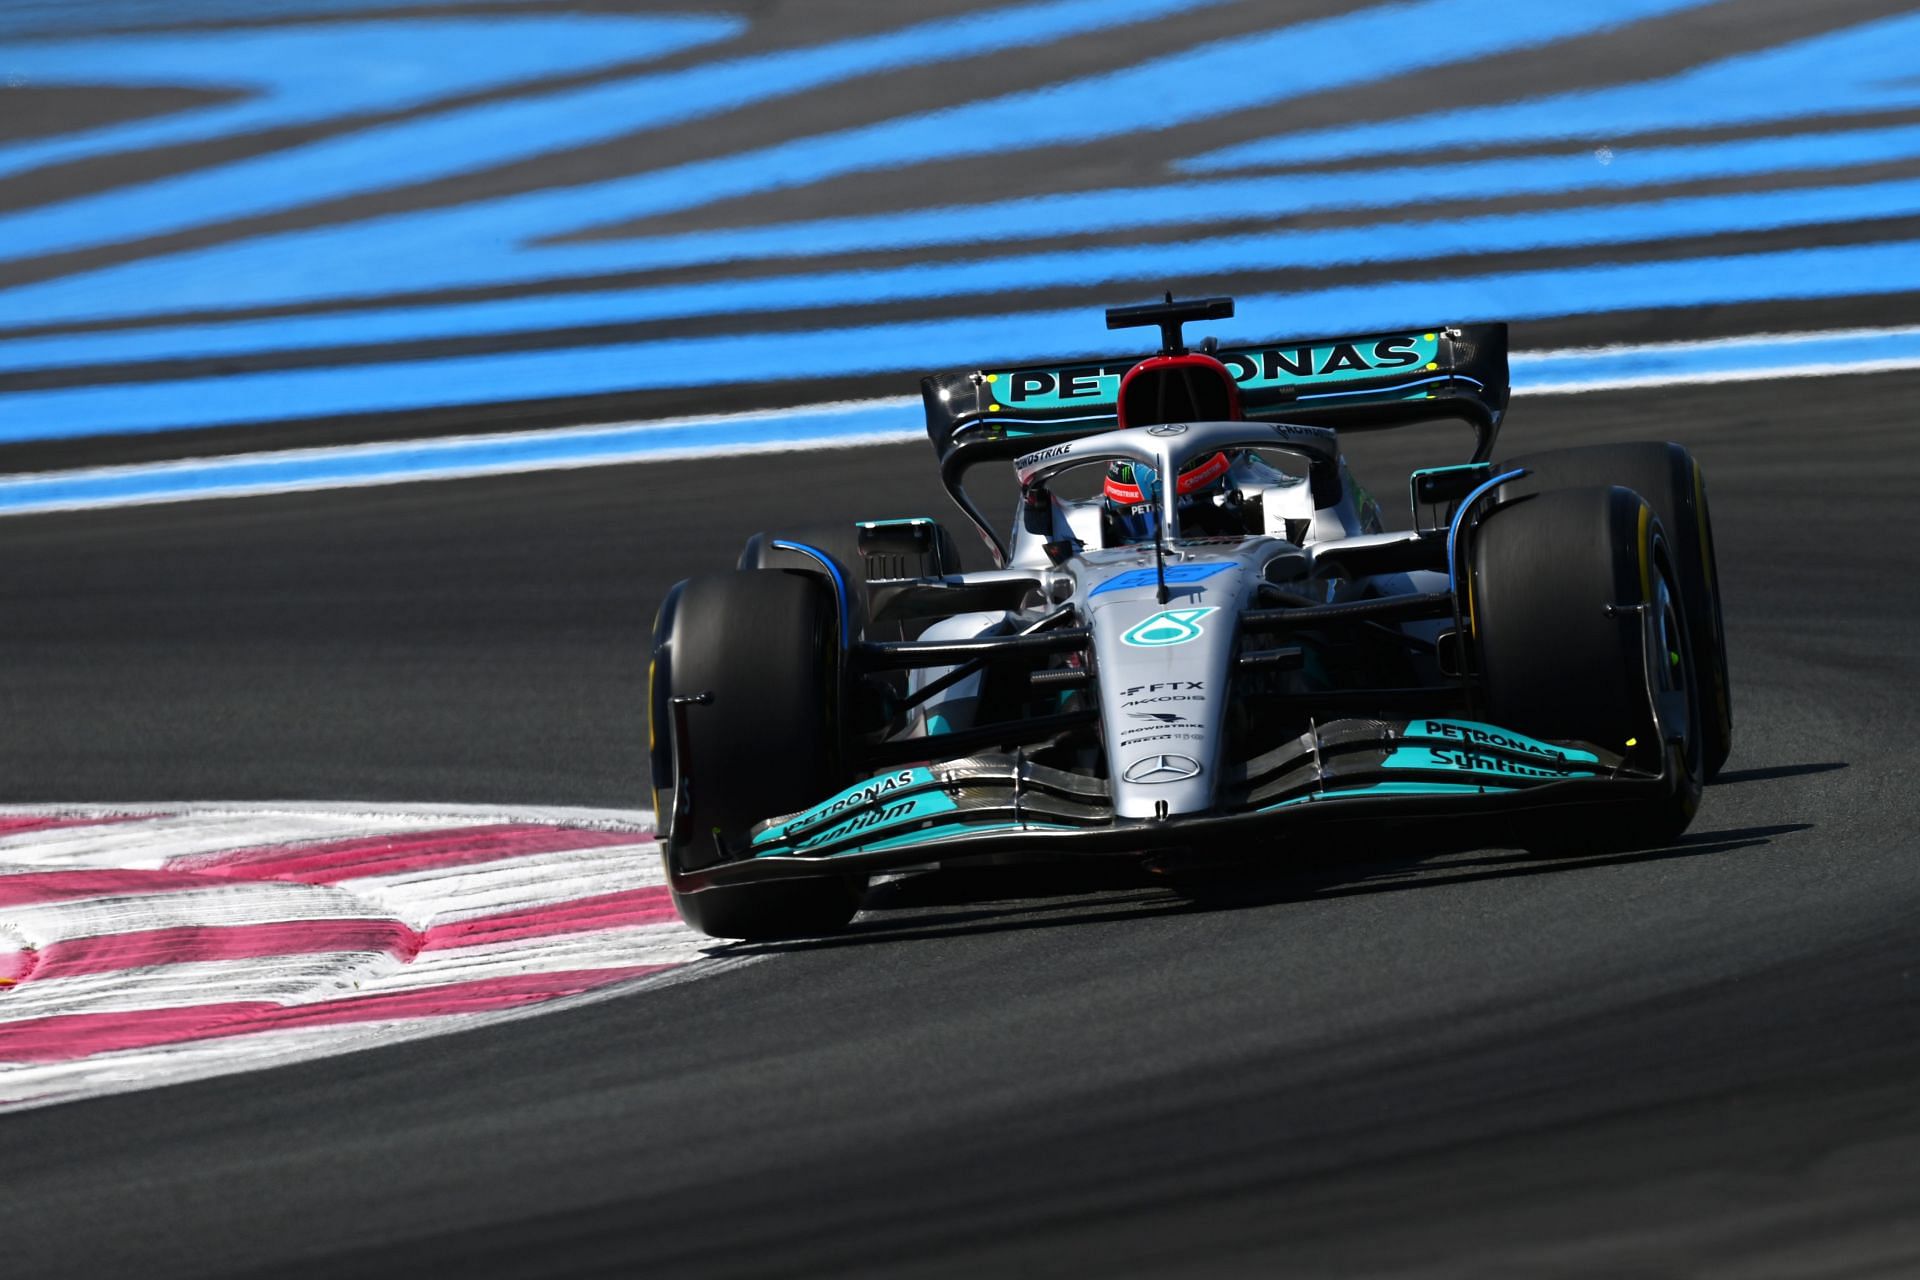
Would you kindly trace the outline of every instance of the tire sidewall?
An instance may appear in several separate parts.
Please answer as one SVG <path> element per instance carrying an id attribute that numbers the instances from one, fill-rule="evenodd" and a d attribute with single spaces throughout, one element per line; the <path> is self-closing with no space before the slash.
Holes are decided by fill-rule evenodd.
<path id="1" fill-rule="evenodd" d="M 1498 465 L 1497 472 L 1525 470 L 1528 474 L 1501 487 L 1501 501 L 1557 489 L 1620 484 L 1640 494 L 1663 523 L 1683 604 L 1700 698 L 1701 777 L 1716 775 L 1730 753 L 1732 736 L 1731 689 L 1720 587 L 1703 471 L 1689 450 L 1670 442 L 1643 441 L 1634 443 L 1589 445 L 1519 456 Z"/>

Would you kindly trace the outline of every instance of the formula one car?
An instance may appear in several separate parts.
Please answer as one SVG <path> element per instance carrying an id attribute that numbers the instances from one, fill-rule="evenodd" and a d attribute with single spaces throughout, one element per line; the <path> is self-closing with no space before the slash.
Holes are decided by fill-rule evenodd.
<path id="1" fill-rule="evenodd" d="M 1493 823 L 1491 838 L 1545 851 L 1658 846 L 1680 835 L 1731 745 L 1731 704 L 1706 494 L 1700 466 L 1677 444 L 1597 445 L 1492 461 L 1509 394 L 1504 324 L 1188 351 L 1183 326 L 1232 315 L 1231 298 L 1178 302 L 1110 309 L 1108 327 L 1160 326 L 1163 346 L 1151 357 L 934 375 L 922 381 L 927 421 L 945 487 L 991 551 L 994 568 L 964 572 L 953 536 L 931 519 L 886 520 L 756 535 L 731 573 L 695 577 L 672 588 L 655 619 L 649 680 L 652 784 L 669 882 L 682 917 L 711 936 L 760 940 L 828 932 L 849 923 L 873 873 L 969 861 L 1121 856 L 1176 869 L 1228 859 L 1285 859 L 1344 823 L 1438 832 L 1449 818 Z M 1411 472 L 1412 528 L 1383 533 L 1377 504 L 1349 475 L 1339 435 L 1442 420 L 1470 423 L 1477 441 L 1470 460 Z M 974 465 L 1011 460 L 1019 491 L 1010 536 L 1003 541 L 961 483 Z"/>

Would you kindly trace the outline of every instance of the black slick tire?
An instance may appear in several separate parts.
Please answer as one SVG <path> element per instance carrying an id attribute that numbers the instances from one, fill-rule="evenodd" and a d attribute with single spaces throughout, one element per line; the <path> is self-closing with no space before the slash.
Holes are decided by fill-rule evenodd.
<path id="1" fill-rule="evenodd" d="M 1679 580 L 1702 701 L 1703 774 L 1709 781 L 1719 773 L 1730 753 L 1733 729 L 1731 691 L 1717 568 L 1704 474 L 1691 452 L 1677 444 L 1651 441 L 1578 447 L 1521 456 L 1498 465 L 1497 473 L 1524 467 L 1530 474 L 1501 488 L 1502 498 L 1556 489 L 1619 485 L 1636 491 L 1650 505 L 1663 526 Z"/>
<path id="2" fill-rule="evenodd" d="M 838 579 L 846 593 L 849 623 L 855 638 L 881 641 L 909 639 L 913 635 L 899 618 L 875 622 L 869 582 L 940 576 L 966 571 L 958 547 L 945 527 L 928 518 L 875 521 L 863 540 L 861 525 L 849 521 L 808 523 L 753 535 L 745 545 L 737 565 L 741 570 L 783 569 L 812 574 L 828 585 Z M 903 672 L 871 674 L 846 690 L 845 716 L 856 733 L 889 723 L 893 704 L 907 693 L 908 682 Z"/>
<path id="3" fill-rule="evenodd" d="M 1469 547 L 1468 610 L 1489 721 L 1546 740 L 1579 740 L 1616 752 L 1669 780 L 1664 790 L 1635 792 L 1520 824 L 1521 843 L 1544 852 L 1590 852 L 1671 844 L 1689 825 L 1700 801 L 1702 775 L 1700 702 L 1673 557 L 1657 515 L 1634 491 L 1616 486 L 1561 490 L 1525 497 L 1491 510 L 1474 532 Z M 1664 741 L 1653 716 L 1656 699 L 1670 740 Z"/>
<path id="4" fill-rule="evenodd" d="M 673 588 L 656 618 L 649 683 L 650 742 L 657 814 L 668 871 L 695 870 L 717 862 L 721 846 L 733 852 L 745 847 L 753 824 L 815 805 L 843 785 L 838 739 L 838 604 L 824 581 L 813 575 L 774 569 L 699 576 Z M 672 893 L 684 921 L 713 937 L 766 940 L 830 933 L 846 925 L 859 909 L 865 878 L 830 875 Z M 683 715 L 684 735 L 673 724 L 675 714 Z"/>

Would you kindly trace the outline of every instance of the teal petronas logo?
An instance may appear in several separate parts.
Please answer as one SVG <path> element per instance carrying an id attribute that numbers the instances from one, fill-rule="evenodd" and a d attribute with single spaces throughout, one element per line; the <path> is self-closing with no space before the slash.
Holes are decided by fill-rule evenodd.
<path id="1" fill-rule="evenodd" d="M 1124 643 L 1136 647 L 1166 647 L 1184 644 L 1204 634 L 1199 622 L 1217 609 L 1217 605 L 1163 611 L 1150 616 L 1125 632 L 1121 638 Z"/>

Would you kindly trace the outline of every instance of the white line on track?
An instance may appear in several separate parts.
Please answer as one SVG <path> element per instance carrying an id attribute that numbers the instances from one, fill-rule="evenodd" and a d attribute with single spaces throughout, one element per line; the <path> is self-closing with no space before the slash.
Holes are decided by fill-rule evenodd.
<path id="1" fill-rule="evenodd" d="M 0 477 L 0 515 L 20 515 L 367 487 L 722 456 L 909 442 L 924 438 L 917 397 L 894 397 L 798 406 L 786 409 L 530 431 L 252 453 L 222 457 Z M 1512 358 L 1514 392 L 1532 396 L 1920 370 L 1919 326 L 1745 335 L 1721 339 L 1516 352 Z"/>
<path id="2" fill-rule="evenodd" d="M 1681 381 L 1659 373 L 1625 377 L 1545 382 L 1525 388 L 1529 396 L 1574 394 L 1691 385 L 1706 385 L 1831 377 L 1905 371 L 1920 369 L 1920 355 L 1855 363 L 1817 362 L 1784 365 L 1766 371 L 1746 370 L 1729 370 L 1693 375 Z"/>

